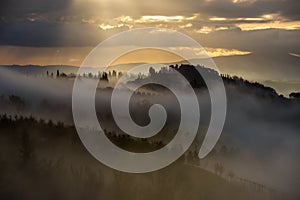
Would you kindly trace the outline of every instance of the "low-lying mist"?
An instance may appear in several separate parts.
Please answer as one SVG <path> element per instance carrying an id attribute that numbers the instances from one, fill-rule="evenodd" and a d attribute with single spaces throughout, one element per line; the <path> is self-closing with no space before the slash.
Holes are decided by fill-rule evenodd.
<path id="1" fill-rule="evenodd" d="M 213 152 L 202 161 L 213 160 L 222 164 L 228 169 L 232 170 L 236 176 L 250 180 L 284 192 L 299 195 L 300 179 L 299 167 L 300 163 L 300 122 L 300 101 L 296 99 L 289 99 L 279 96 L 261 88 L 246 84 L 240 81 L 232 81 L 224 80 L 227 94 L 227 115 L 225 125 L 220 139 L 216 147 L 217 151 L 222 151 L 223 155 L 212 156 Z M 67 124 L 73 124 L 72 111 L 72 94 L 74 78 L 62 77 L 55 78 L 43 76 L 27 76 L 5 69 L 0 69 L 0 114 L 30 116 L 35 118 L 56 121 L 61 121 Z M 145 125 L 149 123 L 148 108 L 155 103 L 165 105 L 168 115 L 167 126 L 177 126 L 180 120 L 180 111 L 178 102 L 172 93 L 166 90 L 155 92 L 150 88 L 145 88 L 131 98 L 130 109 L 133 120 L 140 125 Z M 108 129 L 122 133 L 111 120 L 110 99 L 113 86 L 105 82 L 101 82 L 96 95 L 96 108 L 100 123 Z M 199 100 L 201 119 L 198 137 L 193 147 L 198 150 L 210 119 L 210 102 L 209 95 L 205 88 L 196 88 L 195 91 Z M 213 165 L 207 168 L 213 171 Z M 172 133 L 166 140 L 170 140 Z M 80 81 L 85 81 L 85 77 Z"/>

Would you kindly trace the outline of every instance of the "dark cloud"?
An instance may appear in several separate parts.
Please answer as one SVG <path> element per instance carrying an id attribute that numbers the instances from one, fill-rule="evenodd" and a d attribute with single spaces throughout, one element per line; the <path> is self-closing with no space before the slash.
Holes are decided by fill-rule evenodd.
<path id="1" fill-rule="evenodd" d="M 10 19 L 15 18 L 23 17 L 31 13 L 36 13 L 41 14 L 43 13 L 62 11 L 68 7 L 72 1 L 73 0 L 21 0 L 23 1 L 17 0 L 1 0 L 0 5 L 0 16 L 6 18 Z"/>
<path id="2" fill-rule="evenodd" d="M 265 14 L 277 13 L 290 20 L 300 20 L 300 0 L 261 0 L 238 3 L 233 3 L 232 0 L 211 0 L 213 1 L 199 0 L 196 1 L 192 0 L 167 0 L 163 2 L 159 0 L 154 0 L 150 3 L 140 3 L 141 14 L 146 15 L 152 14 L 155 15 L 162 15 L 160 14 L 169 15 L 187 15 L 193 13 L 199 13 L 203 18 L 207 18 L 212 16 L 232 18 L 247 17 L 258 17 Z M 154 5 L 161 5 L 155 7 Z"/>
<path id="3" fill-rule="evenodd" d="M 213 1 L 208 3 L 204 6 L 202 11 L 206 13 L 207 15 L 211 15 L 221 17 L 235 18 L 242 17 L 258 17 L 265 14 L 277 13 L 286 18 L 293 20 L 299 20 L 300 18 L 299 9 L 300 11 L 300 2 L 297 0 L 259 0 L 252 3 L 241 3 L 235 4 L 230 1 L 232 0 L 223 0 L 219 1 Z"/>
<path id="4" fill-rule="evenodd" d="M 95 26 L 92 26 L 88 24 L 77 23 L 73 23 L 45 22 L 31 22 L 27 20 L 23 20 L 18 22 L 10 23 L 0 22 L 0 45 L 30 46 L 42 47 L 65 46 L 94 46 L 107 37 L 107 36 L 113 34 L 110 31 L 106 32 Z"/>
<path id="5" fill-rule="evenodd" d="M 195 13 L 199 13 L 204 18 L 213 16 L 233 18 L 238 17 L 257 17 L 264 14 L 277 13 L 290 20 L 300 20 L 300 0 L 261 0 L 238 3 L 233 3 L 232 0 L 211 0 L 213 1 L 200 0 L 196 1 L 192 0 L 167 0 L 163 1 L 159 0 L 153 0 L 148 2 L 140 1 L 129 1 L 123 4 L 126 4 L 134 10 L 131 12 L 127 9 L 113 1 L 103 2 L 99 1 L 77 1 L 75 5 L 73 0 L 25 0 L 21 1 L 17 0 L 2 0 L 0 3 L 0 15 L 5 18 L 24 17 L 31 13 L 44 14 L 54 12 L 62 16 L 73 15 L 87 16 L 94 15 L 101 15 L 108 12 L 115 17 L 122 15 L 129 15 L 134 17 L 138 17 L 141 15 L 189 15 Z"/>
<path id="6" fill-rule="evenodd" d="M 268 52 L 277 52 L 281 53 L 286 52 L 286 53 L 295 52 L 300 52 L 300 47 L 298 42 L 297 42 L 300 34 L 300 30 L 292 30 L 270 29 L 260 30 L 246 31 L 242 31 L 236 28 L 237 29 L 232 29 L 223 31 L 219 31 L 213 32 L 209 34 L 196 34 L 191 36 L 196 39 L 204 46 L 230 48 L 234 47 L 241 50 L 246 50 L 263 54 L 263 53 Z"/>

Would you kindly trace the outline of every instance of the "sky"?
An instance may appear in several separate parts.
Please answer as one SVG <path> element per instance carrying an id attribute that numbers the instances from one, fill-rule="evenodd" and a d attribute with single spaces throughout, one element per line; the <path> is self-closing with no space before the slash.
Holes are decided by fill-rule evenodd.
<path id="1" fill-rule="evenodd" d="M 258 81 L 275 88 L 278 92 L 286 95 L 293 91 L 300 91 L 300 44 L 299 40 L 300 32 L 300 0 L 162 0 L 143 1 L 137 0 L 5 0 L 1 0 L 0 5 L 0 64 L 74 65 L 79 66 L 83 60 L 94 47 L 105 39 L 117 33 L 134 28 L 149 27 L 167 28 L 179 31 L 191 37 L 200 43 L 213 58 L 222 73 L 240 76 L 251 81 Z M 140 62 L 141 57 L 147 62 L 152 61 L 151 52 L 148 57 L 138 55 L 136 61 L 133 56 L 122 62 Z M 166 60 L 171 61 L 170 57 L 166 56 Z"/>

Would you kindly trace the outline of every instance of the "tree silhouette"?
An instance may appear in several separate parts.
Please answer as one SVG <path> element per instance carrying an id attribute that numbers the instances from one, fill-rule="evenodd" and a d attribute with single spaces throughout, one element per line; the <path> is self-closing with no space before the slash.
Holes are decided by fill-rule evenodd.
<path id="1" fill-rule="evenodd" d="M 223 164 L 217 163 L 214 165 L 214 169 L 215 173 L 221 176 L 222 176 L 222 175 L 225 170 L 223 166 L 221 165 Z"/>
<path id="2" fill-rule="evenodd" d="M 149 69 L 149 73 L 150 77 L 153 77 L 155 75 L 155 71 L 153 67 L 150 67 Z"/>
<path id="3" fill-rule="evenodd" d="M 107 81 L 108 83 L 108 74 L 105 72 L 103 72 L 101 77 L 100 80 Z"/>
<path id="4" fill-rule="evenodd" d="M 20 155 L 22 161 L 25 165 L 29 163 L 29 162 L 33 160 L 34 154 L 34 149 L 30 140 L 30 138 L 28 132 L 25 130 L 24 129 L 21 140 Z"/>
<path id="5" fill-rule="evenodd" d="M 291 93 L 289 95 L 290 98 L 300 98 L 300 92 L 297 93 L 295 92 Z"/>
<path id="6" fill-rule="evenodd" d="M 18 111 L 23 110 L 25 106 L 25 103 L 23 99 L 21 99 L 21 97 L 13 95 L 10 95 L 9 97 L 9 101 L 14 105 L 16 106 L 17 110 Z"/>
<path id="7" fill-rule="evenodd" d="M 231 171 L 229 171 L 228 174 L 228 176 L 230 180 L 231 181 L 234 177 L 235 176 L 233 172 Z"/>

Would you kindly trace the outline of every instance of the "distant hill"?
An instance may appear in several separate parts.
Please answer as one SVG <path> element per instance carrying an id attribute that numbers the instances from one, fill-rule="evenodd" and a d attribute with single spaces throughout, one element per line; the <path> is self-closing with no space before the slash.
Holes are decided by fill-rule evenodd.
<path id="1" fill-rule="evenodd" d="M 0 65 L 0 69 L 2 68 L 6 68 L 19 73 L 29 75 L 46 75 L 47 71 L 50 75 L 52 73 L 55 75 L 58 69 L 60 73 L 71 74 L 77 74 L 79 68 L 78 66 L 62 65 L 49 65 L 45 66 L 35 65 Z M 277 92 L 273 88 L 269 87 L 257 82 L 251 82 L 235 76 L 222 75 L 223 81 L 224 79 L 225 84 L 237 84 L 241 86 L 240 88 L 245 88 L 249 89 L 251 88 L 257 92 L 268 93 L 272 96 L 278 96 Z M 203 80 L 195 70 L 191 70 L 191 68 L 185 66 L 192 66 L 188 63 L 205 63 L 209 60 L 205 59 L 201 60 L 193 59 L 195 60 L 183 60 L 179 62 L 173 63 L 165 63 L 164 65 L 172 67 L 172 66 L 176 68 L 177 66 L 180 68 L 179 70 L 191 83 L 194 86 L 197 81 L 200 81 L 203 85 Z M 127 64 L 120 64 L 111 66 L 107 69 L 111 71 L 114 70 L 123 72 L 129 70 L 134 67 L 139 65 L 148 64 L 146 63 L 131 63 Z M 89 74 L 89 73 L 96 74 L 103 70 L 103 68 L 89 67 L 84 67 L 84 73 Z M 216 70 L 204 67 L 200 67 L 201 73 L 211 73 L 218 74 Z M 198 83 L 195 85 L 200 85 Z M 184 66 L 186 67 L 179 67 Z"/>
<path id="2" fill-rule="evenodd" d="M 51 73 L 55 74 L 58 69 L 59 71 L 68 74 L 72 74 L 70 73 L 76 74 L 79 68 L 80 67 L 75 66 L 63 65 L 50 65 L 46 66 L 32 65 L 2 65 L 0 68 L 9 68 L 9 69 L 19 73 L 25 74 L 36 75 L 46 74 L 48 70 L 49 74 L 51 74 Z M 98 73 L 99 69 L 100 70 L 102 69 L 90 67 L 86 67 L 86 73 Z"/>
<path id="3" fill-rule="evenodd" d="M 44 66 L 38 65 L 34 65 L 28 64 L 30 65 L 0 65 L 0 67 L 8 68 L 17 72 L 24 74 L 29 74 L 33 75 L 46 74 L 47 70 L 50 73 L 56 73 L 57 70 L 66 74 L 72 74 L 70 73 L 76 74 L 79 68 L 79 66 L 64 65 L 48 65 Z M 127 64 L 123 64 L 113 65 L 109 67 L 109 70 L 123 71 L 127 71 L 134 67 L 140 65 L 147 64 L 149 63 L 125 63 Z M 91 73 L 96 74 L 104 68 L 98 67 L 85 67 L 85 73 Z M 167 66 L 167 65 L 184 64 L 189 64 L 189 62 L 190 61 L 183 60 L 183 61 L 171 63 L 161 63 L 163 64 Z M 197 60 L 195 60 L 191 60 L 190 62 L 193 62 Z"/>

